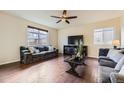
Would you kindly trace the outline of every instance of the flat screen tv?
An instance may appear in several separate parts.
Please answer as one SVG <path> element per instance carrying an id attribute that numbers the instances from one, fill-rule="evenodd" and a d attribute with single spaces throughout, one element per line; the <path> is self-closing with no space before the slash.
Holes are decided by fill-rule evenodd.
<path id="1" fill-rule="evenodd" d="M 68 36 L 68 44 L 75 45 L 79 45 L 80 43 L 84 43 L 83 40 L 83 35 L 77 35 L 75 36 Z"/>

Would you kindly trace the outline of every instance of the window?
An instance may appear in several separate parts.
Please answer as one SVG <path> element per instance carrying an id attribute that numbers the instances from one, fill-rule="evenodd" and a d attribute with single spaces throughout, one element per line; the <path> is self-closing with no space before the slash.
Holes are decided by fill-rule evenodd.
<path id="1" fill-rule="evenodd" d="M 48 31 L 46 30 L 41 29 L 29 26 L 28 26 L 27 30 L 28 34 L 27 33 L 28 41 L 28 46 L 42 45 L 44 45 L 48 44 Z"/>
<path id="2" fill-rule="evenodd" d="M 114 37 L 114 29 L 112 28 L 102 28 L 100 29 L 95 29 L 94 32 L 94 44 L 112 44 L 112 41 Z"/>

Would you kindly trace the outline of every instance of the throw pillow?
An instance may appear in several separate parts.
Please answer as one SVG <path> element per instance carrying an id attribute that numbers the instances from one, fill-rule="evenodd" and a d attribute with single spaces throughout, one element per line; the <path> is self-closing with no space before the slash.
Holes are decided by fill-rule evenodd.
<path id="1" fill-rule="evenodd" d="M 117 63 L 123 56 L 123 54 L 118 51 L 116 51 L 114 50 L 111 55 L 109 55 L 110 60 L 111 59 Z"/>
<path id="2" fill-rule="evenodd" d="M 48 46 L 49 50 L 50 51 L 54 51 L 54 50 L 53 46 Z"/>
<path id="3" fill-rule="evenodd" d="M 124 55 L 119 61 L 115 67 L 114 71 L 115 70 L 116 71 L 120 71 L 122 67 L 124 64 Z"/>
<path id="4" fill-rule="evenodd" d="M 36 52 L 35 51 L 35 48 L 33 47 L 28 47 L 29 51 L 32 53 Z"/>
<path id="5" fill-rule="evenodd" d="M 39 53 L 40 52 L 39 49 L 35 49 L 34 51 L 35 53 Z"/>

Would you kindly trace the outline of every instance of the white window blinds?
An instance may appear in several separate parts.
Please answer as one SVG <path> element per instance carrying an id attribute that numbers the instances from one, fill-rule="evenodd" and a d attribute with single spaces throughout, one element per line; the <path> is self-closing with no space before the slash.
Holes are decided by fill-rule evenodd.
<path id="1" fill-rule="evenodd" d="M 100 29 L 95 29 L 94 32 L 94 44 L 112 44 L 112 41 L 114 37 L 114 29 L 112 28 L 102 28 Z"/>

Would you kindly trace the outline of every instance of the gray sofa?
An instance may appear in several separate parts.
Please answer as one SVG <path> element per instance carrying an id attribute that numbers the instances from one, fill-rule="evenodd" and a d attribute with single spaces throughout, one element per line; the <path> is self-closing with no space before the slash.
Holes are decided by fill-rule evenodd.
<path id="1" fill-rule="evenodd" d="M 112 72 L 110 75 L 111 84 L 112 83 L 124 83 L 124 74 L 123 74 Z"/>
<path id="2" fill-rule="evenodd" d="M 111 82 L 110 77 L 111 72 L 114 72 L 114 68 L 103 66 L 99 66 L 98 69 L 98 83 L 110 83 Z"/>
<path id="3" fill-rule="evenodd" d="M 118 53 L 121 55 L 116 54 L 114 58 L 111 59 L 111 57 L 108 57 L 109 50 L 110 49 L 102 49 L 102 52 L 105 52 L 103 53 L 99 53 L 99 57 L 98 62 L 99 62 L 98 71 L 98 82 L 101 83 L 107 83 L 114 82 L 112 83 L 119 82 L 121 81 L 119 81 L 118 76 L 119 78 L 118 73 L 120 71 L 116 71 L 115 68 L 116 64 L 117 66 L 118 60 L 122 57 L 120 56 L 124 56 L 122 53 Z M 124 82 L 123 80 L 120 82 L 123 82 Z M 101 52 L 100 50 L 99 52 Z M 108 52 L 106 52 L 107 50 Z"/>
<path id="4" fill-rule="evenodd" d="M 51 52 L 51 49 L 50 51 L 48 47 L 50 46 L 35 46 L 34 48 L 38 50 L 40 52 L 36 53 L 37 52 L 31 53 L 31 52 L 28 47 L 22 46 L 20 48 L 20 63 L 24 64 L 28 64 L 34 62 L 45 60 L 53 58 L 57 56 L 58 56 L 58 49 L 54 48 Z"/>

